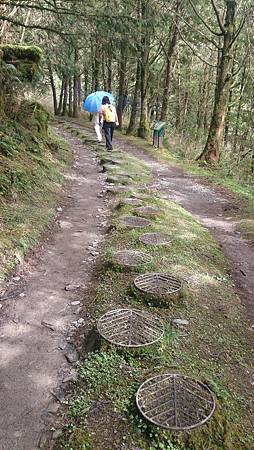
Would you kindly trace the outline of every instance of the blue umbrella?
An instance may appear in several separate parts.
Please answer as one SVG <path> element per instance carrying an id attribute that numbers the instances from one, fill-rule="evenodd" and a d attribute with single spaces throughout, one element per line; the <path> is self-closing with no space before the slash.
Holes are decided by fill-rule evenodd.
<path id="1" fill-rule="evenodd" d="M 100 108 L 101 108 L 102 100 L 104 96 L 108 96 L 111 103 L 115 102 L 114 101 L 114 96 L 110 93 L 103 91 L 97 91 L 87 96 L 83 103 L 83 106 L 85 110 L 91 113 L 95 113 L 99 112 Z"/>

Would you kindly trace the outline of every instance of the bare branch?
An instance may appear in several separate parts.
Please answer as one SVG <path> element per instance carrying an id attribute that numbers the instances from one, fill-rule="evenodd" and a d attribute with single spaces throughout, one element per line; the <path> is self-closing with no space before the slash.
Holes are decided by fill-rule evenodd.
<path id="1" fill-rule="evenodd" d="M 71 34 L 69 33 L 65 33 L 61 31 L 47 26 L 43 26 L 38 24 L 26 24 L 17 20 L 11 18 L 7 16 L 4 16 L 0 15 L 0 20 L 9 22 L 16 26 L 19 26 L 24 28 L 33 29 L 39 29 L 39 30 L 51 32 L 62 36 L 68 36 Z"/>
<path id="2" fill-rule="evenodd" d="M 194 31 L 199 34 L 203 37 L 209 42 L 215 46 L 218 50 L 222 50 L 222 48 L 212 39 L 206 36 L 202 31 L 197 29 L 186 20 L 182 17 L 181 16 L 182 21 L 193 31 Z"/>
<path id="3" fill-rule="evenodd" d="M 236 31 L 232 40 L 229 46 L 230 49 L 233 45 L 235 41 L 236 41 L 244 26 L 246 21 L 246 15 L 242 20 L 239 26 L 237 31 Z"/>
<path id="4" fill-rule="evenodd" d="M 192 0 L 189 0 L 190 4 L 194 11 L 197 16 L 206 28 L 213 34 L 217 36 L 221 36 L 224 34 L 221 32 L 219 33 L 213 30 L 205 21 L 199 13 L 193 3 Z"/>
<path id="5" fill-rule="evenodd" d="M 212 5 L 217 18 L 218 23 L 220 28 L 222 32 L 223 35 L 225 31 L 225 29 L 220 18 L 219 12 L 215 4 L 214 0 L 211 0 Z"/>
<path id="6" fill-rule="evenodd" d="M 213 68 L 217 68 L 217 65 L 214 65 L 210 63 L 201 57 L 198 53 L 183 37 L 183 36 L 179 30 L 179 35 L 180 33 L 181 38 L 186 45 L 192 50 L 193 54 L 199 58 L 202 62 L 208 65 Z"/>

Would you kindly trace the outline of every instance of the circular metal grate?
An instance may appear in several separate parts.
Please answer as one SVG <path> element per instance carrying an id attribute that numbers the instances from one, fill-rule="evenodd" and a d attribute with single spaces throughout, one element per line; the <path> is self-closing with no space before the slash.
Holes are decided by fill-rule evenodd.
<path id="1" fill-rule="evenodd" d="M 125 175 L 118 174 L 116 175 L 107 175 L 107 180 L 105 180 L 109 183 L 120 183 L 125 184 L 129 183 L 129 181 L 126 177 Z"/>
<path id="2" fill-rule="evenodd" d="M 171 243 L 170 237 L 167 235 L 162 233 L 156 232 L 152 233 L 146 233 L 141 236 L 140 236 L 139 240 L 143 243 L 147 245 L 163 245 Z"/>
<path id="3" fill-rule="evenodd" d="M 125 198 L 124 201 L 125 204 L 133 206 L 141 206 L 143 204 L 142 200 L 134 198 Z"/>
<path id="4" fill-rule="evenodd" d="M 97 325 L 98 331 L 102 337 L 111 343 L 119 346 L 136 348 L 134 347 L 141 347 L 150 345 L 160 340 L 164 334 L 164 329 L 162 321 L 157 317 L 146 312 L 138 310 L 122 309 L 116 309 L 108 312 L 98 320 Z"/>
<path id="5" fill-rule="evenodd" d="M 119 186 L 109 186 L 107 187 L 107 191 L 113 194 L 117 195 L 118 194 L 122 194 L 120 193 L 126 192 L 130 190 L 130 185 L 129 187 L 121 185 L 117 185 Z"/>
<path id="6" fill-rule="evenodd" d="M 160 296 L 164 296 L 178 292 L 181 289 L 182 285 L 181 281 L 171 275 L 167 273 L 147 273 L 137 277 L 134 281 L 134 284 L 136 288 L 145 293 Z"/>
<path id="7" fill-rule="evenodd" d="M 147 219 L 135 216 L 125 216 L 120 219 L 121 224 L 127 227 L 132 228 L 136 228 L 150 226 L 151 224 L 152 223 L 148 220 Z"/>
<path id="8" fill-rule="evenodd" d="M 159 214 L 160 212 L 161 211 L 157 208 L 150 206 L 142 206 L 136 209 L 139 214 L 150 216 L 155 216 Z"/>
<path id="9" fill-rule="evenodd" d="M 132 267 L 137 267 L 151 262 L 153 258 L 149 255 L 145 253 L 137 251 L 129 250 L 121 250 L 123 251 L 118 251 L 115 255 L 115 259 L 117 263 L 123 266 Z"/>
<path id="10" fill-rule="evenodd" d="M 143 383 L 140 387 L 136 395 L 137 406 L 144 417 L 155 425 L 172 430 L 189 430 L 202 425 L 210 419 L 214 412 L 216 405 L 214 396 L 208 387 L 204 384 L 194 379 L 178 374 L 163 374 L 150 379 Z"/>

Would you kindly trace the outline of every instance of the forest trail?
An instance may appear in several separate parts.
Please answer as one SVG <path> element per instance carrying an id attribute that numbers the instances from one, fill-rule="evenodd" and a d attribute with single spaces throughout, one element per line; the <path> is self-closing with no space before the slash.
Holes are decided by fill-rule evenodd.
<path id="1" fill-rule="evenodd" d="M 231 263 L 231 274 L 236 286 L 236 290 L 246 308 L 247 316 L 252 326 L 254 323 L 254 265 L 253 248 L 250 243 L 237 229 L 237 224 L 241 210 L 241 206 L 231 194 L 227 190 L 211 184 L 205 184 L 200 178 L 184 173 L 184 171 L 178 167 L 161 162 L 141 148 L 135 145 L 128 143 L 124 137 L 118 136 L 114 138 L 114 143 L 122 149 L 144 161 L 152 170 L 154 177 L 154 181 L 151 188 L 158 192 L 161 192 L 164 197 L 175 201 L 187 210 L 206 227 L 208 228 L 214 237 L 219 243 L 224 253 Z M 74 123 L 73 126 L 92 134 L 93 130 L 87 126 L 81 126 Z"/>
<path id="2" fill-rule="evenodd" d="M 77 331 L 78 319 L 82 316 L 80 325 L 85 326 L 86 312 L 81 313 L 80 292 L 91 283 L 95 260 L 107 226 L 107 206 L 102 194 L 105 188 L 103 175 L 97 161 L 95 152 L 60 127 L 57 131 L 69 142 L 75 153 L 75 160 L 73 168 L 66 176 L 67 180 L 64 192 L 64 205 L 59 220 L 59 226 L 54 232 L 40 254 L 40 261 L 22 273 L 20 281 L 12 279 L 5 295 L 0 341 L 2 360 L 2 384 L 0 392 L 1 412 L 0 424 L 1 428 L 0 445 L 1 450 L 35 450 L 43 447 L 48 435 L 43 431 L 47 425 L 53 421 L 60 403 L 55 400 L 63 399 L 62 384 L 63 380 L 69 381 L 76 373 L 66 360 L 66 353 L 76 362 L 76 356 L 71 335 Z M 144 161 L 152 170 L 154 176 L 151 188 L 162 197 L 174 200 L 188 210 L 208 228 L 209 228 L 233 264 L 233 277 L 242 299 L 247 308 L 249 319 L 254 320 L 253 302 L 254 280 L 253 250 L 239 233 L 235 231 L 235 216 L 237 206 L 229 195 L 220 192 L 217 188 L 204 185 L 201 181 L 184 173 L 181 169 L 161 163 L 141 149 L 128 143 L 124 137 L 117 136 L 114 141 L 120 148 Z M 92 129 L 78 125 L 74 126 L 92 134 Z M 70 284 L 70 291 L 65 289 Z M 93 251 L 88 247 L 94 245 Z M 81 289 L 74 288 L 80 285 Z"/>
<path id="3" fill-rule="evenodd" d="M 106 226 L 104 210 L 105 204 L 101 194 L 103 182 L 97 162 L 92 150 L 87 148 L 77 139 L 66 133 L 61 132 L 64 138 L 68 140 L 75 153 L 74 166 L 66 176 L 66 183 L 63 198 L 64 205 L 59 217 L 56 228 L 40 253 L 40 258 L 20 274 L 20 280 L 15 277 L 10 282 L 4 297 L 1 321 L 0 351 L 1 355 L 1 378 L 0 401 L 1 406 L 0 429 L 0 450 L 32 450 L 42 447 L 46 436 L 43 431 L 46 422 L 53 420 L 59 406 L 54 395 L 61 399 L 60 383 L 75 376 L 71 365 L 67 361 L 67 356 L 75 361 L 77 356 L 72 345 L 71 335 L 76 332 L 81 311 L 80 298 L 80 289 L 76 290 L 75 285 L 82 288 L 88 285 L 91 278 L 98 247 L 103 239 L 104 227 Z M 88 249 L 88 245 L 94 246 L 94 251 Z M 70 284 L 68 291 L 64 288 Z"/>

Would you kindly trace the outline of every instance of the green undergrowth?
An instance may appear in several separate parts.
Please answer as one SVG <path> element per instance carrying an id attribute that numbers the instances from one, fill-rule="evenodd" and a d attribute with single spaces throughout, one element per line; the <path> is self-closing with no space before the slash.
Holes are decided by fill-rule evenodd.
<path id="1" fill-rule="evenodd" d="M 113 228 L 105 246 L 103 260 L 96 281 L 95 302 L 96 306 L 92 313 L 93 319 L 97 319 L 108 310 L 119 308 L 138 308 L 159 316 L 165 324 L 165 335 L 158 343 L 144 349 L 131 351 L 114 347 L 104 341 L 88 354 L 84 352 L 84 359 L 79 365 L 79 377 L 72 395 L 66 407 L 65 416 L 65 435 L 54 449 L 77 450 L 87 449 L 92 450 L 134 449 L 151 450 L 250 450 L 254 447 L 253 431 L 251 421 L 251 353 L 248 327 L 244 319 L 244 312 L 229 275 L 229 267 L 219 247 L 208 232 L 187 212 L 174 202 L 161 199 L 144 186 L 145 179 L 132 181 L 129 192 L 116 196 L 112 203 L 113 214 L 112 221 Z M 193 377 L 207 384 L 215 395 L 217 407 L 214 415 L 206 424 L 190 432 L 172 433 L 151 425 L 142 418 L 135 405 L 135 394 L 141 383 L 150 377 L 167 372 L 180 373 Z M 134 287 L 133 280 L 138 274 L 151 271 L 167 272 L 183 280 L 183 288 L 180 295 L 160 302 L 157 297 L 146 297 Z M 128 229 L 121 224 L 120 218 L 126 215 L 137 215 L 136 208 L 125 204 L 123 200 L 128 196 L 143 198 L 143 203 L 159 208 L 160 212 L 157 217 L 151 218 L 151 225 L 142 229 Z M 115 262 L 114 253 L 121 249 L 134 249 L 149 253 L 153 259 L 147 266 L 134 270 L 124 270 Z M 142 233 L 152 231 L 167 233 L 171 240 L 170 244 L 155 247 L 143 245 L 139 239 Z M 187 320 L 189 325 L 178 328 L 172 326 L 172 318 Z M 123 160 L 132 158 L 120 152 Z M 91 327 L 95 325 L 96 320 L 91 320 Z M 133 157 L 132 165 L 138 161 Z"/>
<path id="2" fill-rule="evenodd" d="M 53 216 L 57 200 L 56 195 L 63 181 L 63 172 L 66 166 L 71 163 L 72 156 L 64 141 L 58 138 L 51 130 L 47 131 L 45 124 L 47 120 L 42 108 L 43 114 L 34 113 L 33 106 L 33 119 L 26 126 L 16 121 L 6 120 L 1 122 L 0 127 L 0 215 L 1 219 L 0 236 L 0 280 L 5 278 L 8 273 L 17 263 L 21 261 L 26 252 L 38 241 L 41 234 Z"/>

